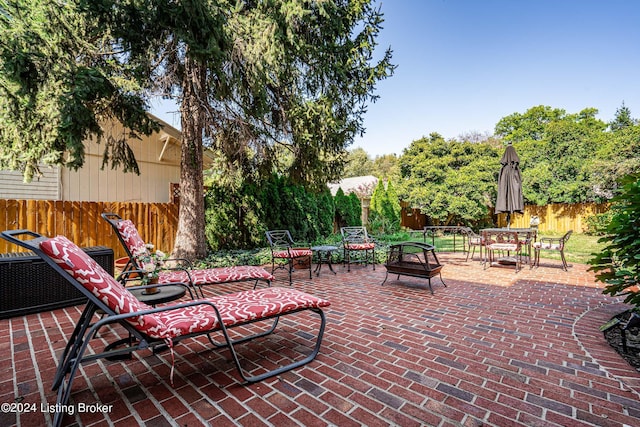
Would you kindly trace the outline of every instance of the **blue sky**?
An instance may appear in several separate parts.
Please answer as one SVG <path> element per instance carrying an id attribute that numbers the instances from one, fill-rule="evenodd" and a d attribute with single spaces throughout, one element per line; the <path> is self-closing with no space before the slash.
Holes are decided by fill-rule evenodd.
<path id="1" fill-rule="evenodd" d="M 415 140 L 434 132 L 451 139 L 467 132 L 493 133 L 494 126 L 501 118 L 516 112 L 521 113 L 534 106 L 545 105 L 575 113 L 587 107 L 598 108 L 600 120 L 610 121 L 623 101 L 636 119 L 640 116 L 640 0 L 380 0 L 385 19 L 379 39 L 381 52 L 389 46 L 393 51 L 393 63 L 398 66 L 393 77 L 379 83 L 377 93 L 380 97 L 376 103 L 369 105 L 365 120 L 366 134 L 356 139 L 350 148 L 363 147 L 372 157 L 392 153 L 399 154 Z M 171 124 L 180 124 L 158 106 L 153 112 Z"/>

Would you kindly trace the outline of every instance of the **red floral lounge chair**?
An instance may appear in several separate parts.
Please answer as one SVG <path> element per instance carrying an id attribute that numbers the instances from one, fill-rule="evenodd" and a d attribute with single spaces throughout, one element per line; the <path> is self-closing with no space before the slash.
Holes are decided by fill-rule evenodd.
<path id="1" fill-rule="evenodd" d="M 205 269 L 192 269 L 187 260 L 179 260 L 180 263 L 186 263 L 188 267 L 176 267 L 161 272 L 158 280 L 159 284 L 174 283 L 187 283 L 200 290 L 200 296 L 204 297 L 201 287 L 205 285 L 247 281 L 255 281 L 254 290 L 259 281 L 265 281 L 269 287 L 274 276 L 260 266 L 241 266 L 221 267 Z M 138 256 L 148 250 L 147 245 L 138 233 L 137 229 L 131 220 L 124 220 L 115 213 L 104 213 L 100 215 L 112 226 L 127 253 L 129 260 L 125 272 L 130 265 L 134 269 L 138 270 L 142 268 L 136 260 Z"/>
<path id="2" fill-rule="evenodd" d="M 257 382 L 301 366 L 312 361 L 318 354 L 325 326 L 325 318 L 322 308 L 330 306 L 330 302 L 291 288 L 273 287 L 249 290 L 173 305 L 168 305 L 155 309 L 141 302 L 83 251 L 65 237 L 48 238 L 27 230 L 11 230 L 0 233 L 4 239 L 33 251 L 86 297 L 88 301 L 61 356 L 52 388 L 58 392 L 55 408 L 61 408 L 54 416 L 53 426 L 60 426 L 64 415 L 62 408 L 66 407 L 70 397 L 73 380 L 81 363 L 131 353 L 137 350 L 169 346 L 173 361 L 173 346 L 184 339 L 206 335 L 215 347 L 228 348 L 240 376 L 247 382 Z M 314 346 L 310 354 L 303 358 L 294 357 L 291 363 L 279 366 L 256 376 L 248 376 L 244 373 L 235 349 L 236 344 L 271 334 L 275 330 L 279 317 L 303 311 L 308 310 L 319 315 L 320 323 Z M 95 346 L 85 354 L 90 343 L 103 326 L 117 324 L 125 328 L 133 338 L 126 347 L 95 353 Z M 231 340 L 228 333 L 231 328 L 270 319 L 274 322 L 268 330 Z M 214 332 L 221 332 L 225 342 L 215 343 L 208 335 Z M 96 321 L 95 314 L 100 309 L 102 317 Z"/>

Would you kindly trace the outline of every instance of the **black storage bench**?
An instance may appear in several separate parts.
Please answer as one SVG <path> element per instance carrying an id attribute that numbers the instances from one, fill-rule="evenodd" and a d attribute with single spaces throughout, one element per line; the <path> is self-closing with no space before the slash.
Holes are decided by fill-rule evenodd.
<path id="1" fill-rule="evenodd" d="M 0 254 L 0 319 L 2 319 L 50 310 L 85 303 L 86 298 L 36 255 L 32 252 L 24 252 L 20 253 L 12 253 Z M 108 272 L 113 275 L 114 269 L 114 254 L 112 249 L 104 246 L 82 248 Z"/>
<path id="2" fill-rule="evenodd" d="M 433 291 L 431 284 L 431 277 L 439 276 L 444 286 L 447 287 L 442 279 L 441 272 L 443 266 L 438 260 L 436 255 L 434 246 L 425 243 L 413 242 L 405 242 L 390 246 L 387 260 L 385 264 L 387 271 L 383 285 L 386 281 L 389 273 L 393 274 L 402 275 L 428 279 L 427 280 L 432 295 Z"/>

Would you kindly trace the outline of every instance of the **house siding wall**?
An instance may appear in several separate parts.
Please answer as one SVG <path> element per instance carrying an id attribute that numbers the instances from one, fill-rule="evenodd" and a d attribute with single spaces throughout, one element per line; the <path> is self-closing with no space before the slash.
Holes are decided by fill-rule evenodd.
<path id="1" fill-rule="evenodd" d="M 112 169 L 107 165 L 101 170 L 104 144 L 97 144 L 94 139 L 86 144 L 85 166 L 75 172 L 65 168 L 61 172 L 61 192 L 62 200 L 69 201 L 130 202 L 167 203 L 170 199 L 169 187 L 171 182 L 180 182 L 180 157 L 179 134 L 172 128 L 167 128 L 157 133 L 137 139 L 129 139 L 128 143 L 133 151 L 140 170 L 140 175 L 131 172 L 126 174 L 120 169 Z M 125 131 L 119 124 L 114 123 L 107 131 L 117 138 Z M 172 137 L 164 150 L 165 142 L 168 137 Z"/>
<path id="2" fill-rule="evenodd" d="M 62 200 L 73 201 L 106 201 L 167 203 L 170 199 L 169 186 L 171 182 L 180 182 L 180 153 L 179 146 L 174 142 L 169 143 L 161 159 L 159 159 L 164 143 L 156 134 L 141 140 L 134 140 L 129 143 L 134 152 L 140 171 L 140 176 L 133 173 L 125 173 L 120 169 L 111 169 L 108 165 L 101 169 L 103 145 L 93 143 L 87 144 L 87 152 L 83 168 L 75 172 L 64 168 L 61 173 L 61 190 Z"/>
<path id="3" fill-rule="evenodd" d="M 129 139 L 128 143 L 133 151 L 140 170 L 140 176 L 133 173 L 124 173 L 121 168 L 113 169 L 107 164 L 102 170 L 102 157 L 105 143 L 97 144 L 93 138 L 85 143 L 85 162 L 82 168 L 76 171 L 65 168 L 50 168 L 45 166 L 41 168 L 45 176 L 28 184 L 23 183 L 21 173 L 13 171 L 0 171 L 0 199 L 27 199 L 73 201 L 114 202 L 168 203 L 170 199 L 170 184 L 180 182 L 180 132 L 161 122 L 165 126 L 160 132 L 137 139 Z M 119 125 L 114 123 L 105 129 L 105 136 L 111 134 L 117 137 L 126 131 Z M 163 151 L 167 138 L 168 143 Z"/>
<path id="4" fill-rule="evenodd" d="M 58 200 L 60 196 L 59 180 L 60 172 L 59 167 L 53 167 L 41 166 L 42 177 L 36 178 L 30 183 L 24 183 L 22 173 L 18 171 L 14 171 L 0 170 L 0 199 L 33 199 Z"/>

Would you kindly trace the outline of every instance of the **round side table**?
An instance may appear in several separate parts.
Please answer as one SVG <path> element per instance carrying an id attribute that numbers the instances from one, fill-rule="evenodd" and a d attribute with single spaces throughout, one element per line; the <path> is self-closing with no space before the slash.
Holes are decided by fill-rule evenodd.
<path id="1" fill-rule="evenodd" d="M 162 286 L 158 288 L 158 292 L 153 294 L 143 294 L 144 289 L 135 289 L 130 291 L 139 301 L 152 306 L 176 300 L 182 297 L 186 294 L 186 288 L 182 286 L 174 285 L 170 286 Z"/>
<path id="2" fill-rule="evenodd" d="M 324 245 L 320 246 L 311 247 L 311 251 L 317 252 L 318 262 L 314 271 L 318 277 L 323 263 L 329 266 L 330 271 L 336 274 L 332 267 L 332 252 L 338 250 L 338 247 L 329 245 Z"/>

